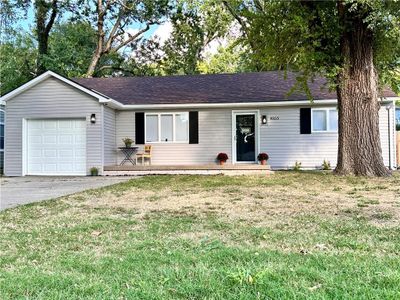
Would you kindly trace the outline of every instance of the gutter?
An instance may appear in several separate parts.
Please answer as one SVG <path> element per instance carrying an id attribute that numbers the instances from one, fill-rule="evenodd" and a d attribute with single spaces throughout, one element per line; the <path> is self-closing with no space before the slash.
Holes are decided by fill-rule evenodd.
<path id="1" fill-rule="evenodd" d="M 309 106 L 318 105 L 337 105 L 337 99 L 316 100 L 312 101 L 308 100 L 288 101 L 260 102 L 227 103 L 201 103 L 169 104 L 123 104 L 120 102 L 110 98 L 100 100 L 100 102 L 112 108 L 122 110 L 144 110 L 165 109 L 206 108 L 251 108 L 263 106 L 264 107 L 271 107 L 294 106 L 305 105 Z M 381 98 L 380 103 L 383 104 L 394 103 L 392 102 L 396 100 L 400 100 L 400 97 L 392 97 L 388 98 Z"/>

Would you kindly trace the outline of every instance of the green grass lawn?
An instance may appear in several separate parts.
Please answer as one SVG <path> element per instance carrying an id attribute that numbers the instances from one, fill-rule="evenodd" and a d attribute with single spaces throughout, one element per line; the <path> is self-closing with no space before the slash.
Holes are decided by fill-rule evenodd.
<path id="1" fill-rule="evenodd" d="M 400 299 L 400 173 L 388 179 L 375 179 L 348 177 L 337 177 L 327 173 L 307 172 L 278 172 L 269 177 L 255 176 L 149 176 L 108 187 L 7 210 L 0 213 L 0 299 Z"/>

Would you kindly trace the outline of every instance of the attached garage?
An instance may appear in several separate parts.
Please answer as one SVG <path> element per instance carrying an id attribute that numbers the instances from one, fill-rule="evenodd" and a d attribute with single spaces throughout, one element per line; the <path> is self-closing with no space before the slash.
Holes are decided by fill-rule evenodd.
<path id="1" fill-rule="evenodd" d="M 27 120 L 27 142 L 26 155 L 27 175 L 86 175 L 86 120 L 82 119 L 44 119 L 40 120 Z"/>
<path id="2" fill-rule="evenodd" d="M 4 172 L 6 176 L 42 175 L 57 176 L 82 176 L 90 174 L 90 168 L 97 168 L 102 175 L 104 161 L 104 140 L 109 138 L 104 132 L 104 111 L 112 110 L 101 103 L 108 99 L 91 90 L 85 88 L 63 77 L 51 72 L 47 72 L 0 98 L 6 102 L 5 148 Z M 106 143 L 115 151 L 116 146 L 111 142 Z M 113 127 L 107 130 L 113 132 Z"/>

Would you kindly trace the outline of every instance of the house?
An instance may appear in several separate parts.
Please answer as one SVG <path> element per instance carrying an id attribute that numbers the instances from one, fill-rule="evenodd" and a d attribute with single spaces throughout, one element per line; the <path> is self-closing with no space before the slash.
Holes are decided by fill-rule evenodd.
<path id="1" fill-rule="evenodd" d="M 296 91 L 288 94 L 296 82 L 296 73 L 288 73 L 286 80 L 281 72 L 154 77 L 135 77 L 68 79 L 53 72 L 48 71 L 0 98 L 5 104 L 5 175 L 11 176 L 32 175 L 87 175 L 91 167 L 97 167 L 102 174 L 104 167 L 118 165 L 124 157 L 117 148 L 123 145 L 122 138 L 131 137 L 137 145 L 152 144 L 152 165 L 191 165 L 214 164 L 216 156 L 220 151 L 228 154 L 230 164 L 256 163 L 257 153 L 266 152 L 270 155 L 269 164 L 275 169 L 292 167 L 297 160 L 306 168 L 318 168 L 326 159 L 335 167 L 337 154 L 338 126 L 335 94 L 327 90 L 325 78 L 317 78 L 308 84 L 314 101 L 310 102 L 304 92 Z M 390 169 L 395 167 L 395 117 L 394 100 L 399 99 L 391 90 L 383 90 L 379 118 L 384 162 Z"/>

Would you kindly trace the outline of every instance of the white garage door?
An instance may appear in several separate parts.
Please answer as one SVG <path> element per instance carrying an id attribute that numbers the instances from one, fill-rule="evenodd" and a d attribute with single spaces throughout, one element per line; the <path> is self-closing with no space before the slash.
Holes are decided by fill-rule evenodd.
<path id="1" fill-rule="evenodd" d="M 59 119 L 61 120 L 28 120 L 27 125 L 27 175 L 86 175 L 86 124 L 85 120 Z"/>

